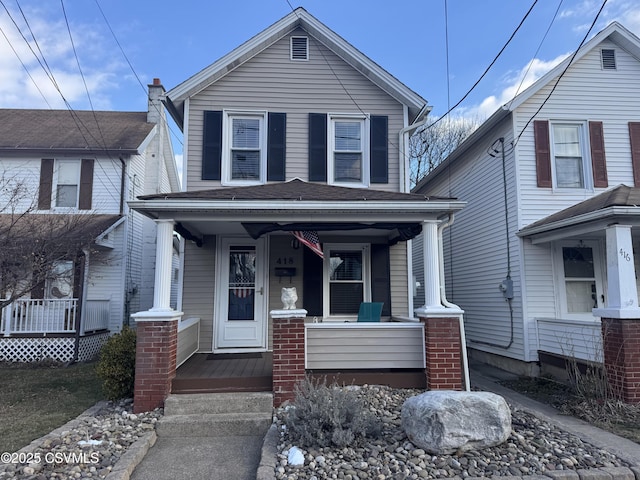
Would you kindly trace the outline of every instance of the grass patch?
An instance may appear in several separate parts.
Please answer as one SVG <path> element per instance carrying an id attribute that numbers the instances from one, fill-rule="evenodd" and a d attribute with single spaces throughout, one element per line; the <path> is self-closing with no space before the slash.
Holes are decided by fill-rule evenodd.
<path id="1" fill-rule="evenodd" d="M 101 383 L 95 372 L 95 363 L 83 363 L 69 366 L 26 365 L 0 364 L 0 376 L 2 383 L 0 390 L 0 452 L 13 452 L 27 445 L 32 441 L 63 425 L 103 398 Z"/>

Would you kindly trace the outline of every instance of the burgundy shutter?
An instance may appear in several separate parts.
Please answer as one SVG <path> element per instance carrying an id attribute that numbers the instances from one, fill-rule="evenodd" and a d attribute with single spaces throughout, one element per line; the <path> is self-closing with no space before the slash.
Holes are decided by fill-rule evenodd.
<path id="1" fill-rule="evenodd" d="M 535 151 L 536 164 L 537 186 L 544 188 L 552 188 L 551 163 L 550 151 L 549 130 L 549 125 L 548 121 L 535 120 L 534 123 L 534 129 Z"/>
<path id="2" fill-rule="evenodd" d="M 631 156 L 633 169 L 634 183 L 634 187 L 640 187 L 640 122 L 629 122 L 629 128 L 631 151 Z"/>
<path id="3" fill-rule="evenodd" d="M 608 187 L 608 181 L 606 163 L 605 148 L 603 134 L 603 122 L 589 121 L 589 127 L 590 145 L 593 175 L 594 187 L 599 188 L 604 188 Z"/>
<path id="4" fill-rule="evenodd" d="M 38 200 L 38 209 L 43 210 L 47 210 L 51 208 L 53 174 L 54 160 L 52 159 L 41 159 L 41 165 L 40 180 Z"/>
<path id="5" fill-rule="evenodd" d="M 94 163 L 94 159 L 82 159 L 81 164 L 79 195 L 79 209 L 84 210 L 90 210 L 92 207 L 92 191 L 93 183 Z"/>

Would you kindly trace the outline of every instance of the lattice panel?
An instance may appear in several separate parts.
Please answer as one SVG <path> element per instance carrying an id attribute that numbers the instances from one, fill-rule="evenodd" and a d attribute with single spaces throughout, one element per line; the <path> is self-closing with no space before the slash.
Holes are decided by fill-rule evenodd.
<path id="1" fill-rule="evenodd" d="M 46 360 L 53 360 L 63 362 L 68 362 L 73 359 L 74 349 L 74 338 L 0 338 L 0 361 L 17 362 L 36 362 Z"/>
<path id="2" fill-rule="evenodd" d="M 109 337 L 109 332 L 80 338 L 79 346 L 78 359 L 80 361 L 86 361 L 94 359 L 99 353 L 101 348 Z"/>

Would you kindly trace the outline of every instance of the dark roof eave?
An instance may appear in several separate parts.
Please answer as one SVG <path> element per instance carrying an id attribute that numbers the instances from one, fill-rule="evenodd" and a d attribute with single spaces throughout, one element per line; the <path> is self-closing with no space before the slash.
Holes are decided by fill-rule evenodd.
<path id="1" fill-rule="evenodd" d="M 131 156 L 140 154 L 139 150 L 135 148 L 106 149 L 102 148 L 61 148 L 56 147 L 52 148 L 42 147 L 0 147 L 0 152 L 7 153 L 28 153 L 52 155 L 53 154 L 71 154 L 75 155 L 79 154 L 102 155 L 117 155 L 115 156 L 126 155 Z"/>

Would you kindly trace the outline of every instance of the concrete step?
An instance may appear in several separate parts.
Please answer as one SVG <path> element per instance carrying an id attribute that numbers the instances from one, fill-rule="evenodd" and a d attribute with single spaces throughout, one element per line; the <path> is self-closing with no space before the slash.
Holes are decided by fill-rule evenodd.
<path id="1" fill-rule="evenodd" d="M 273 394 L 269 392 L 235 392 L 231 393 L 212 393 L 190 394 L 175 394 L 171 395 L 165 400 L 164 413 L 165 417 L 176 415 L 192 415 L 238 413 L 265 413 L 271 415 L 273 407 Z"/>
<path id="2" fill-rule="evenodd" d="M 156 425 L 156 434 L 161 437 L 209 437 L 232 436 L 246 436 L 265 435 L 272 422 L 272 413 L 264 413 L 246 412 L 244 413 L 206 414 L 190 415 L 172 415 L 161 418 Z"/>

